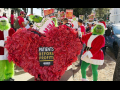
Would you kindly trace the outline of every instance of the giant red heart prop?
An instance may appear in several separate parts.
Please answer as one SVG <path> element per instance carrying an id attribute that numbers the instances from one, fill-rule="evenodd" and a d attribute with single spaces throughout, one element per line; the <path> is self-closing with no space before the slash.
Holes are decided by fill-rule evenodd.
<path id="1" fill-rule="evenodd" d="M 16 33 L 14 33 L 12 37 L 8 37 L 5 48 L 7 48 L 8 52 L 8 59 L 9 61 L 13 61 L 16 65 L 23 68 L 25 72 L 27 72 L 34 76 L 35 76 L 35 80 L 46 81 L 58 81 L 64 73 L 68 66 L 69 66 L 74 62 L 77 60 L 77 56 L 79 55 L 82 48 L 82 45 L 79 38 L 78 39 L 77 34 L 75 30 L 66 26 L 61 26 L 57 27 L 54 27 L 47 32 L 46 34 L 42 34 L 39 32 L 35 30 L 28 30 L 24 28 L 22 29 L 18 29 Z M 54 49 L 54 60 L 53 65 L 47 66 L 40 66 L 38 55 L 38 48 L 41 47 L 53 47 Z M 39 34 L 36 34 L 37 32 Z M 36 33 L 34 33 L 35 31 Z"/>

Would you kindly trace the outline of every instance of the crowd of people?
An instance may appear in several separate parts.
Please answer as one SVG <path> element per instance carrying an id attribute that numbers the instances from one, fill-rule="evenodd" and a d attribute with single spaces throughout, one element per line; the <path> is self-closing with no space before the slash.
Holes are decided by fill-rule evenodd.
<path id="1" fill-rule="evenodd" d="M 82 19 L 78 19 L 78 29 L 77 27 L 76 31 L 80 31 L 81 32 L 80 36 L 81 35 L 80 37 L 82 37 L 82 41 L 83 49 L 81 50 L 80 59 L 80 64 L 79 64 L 81 67 L 82 78 L 84 78 L 83 81 L 86 79 L 85 75 L 86 71 L 85 73 L 86 68 L 90 65 L 88 64 L 92 64 L 92 68 L 94 77 L 94 80 L 97 80 L 97 71 L 98 65 L 99 65 L 103 64 L 103 60 L 102 60 L 104 58 L 101 56 L 100 58 L 97 57 L 92 58 L 94 59 L 84 59 L 83 56 L 85 57 L 85 55 L 88 55 L 88 57 L 92 57 L 93 55 L 95 56 L 94 54 L 95 52 L 99 52 L 100 56 L 101 55 L 103 54 L 102 53 L 100 50 L 97 49 L 100 49 L 102 48 L 104 55 L 105 53 L 104 49 L 103 45 L 104 47 L 104 42 L 102 44 L 99 42 L 97 40 L 97 43 L 100 43 L 101 47 L 100 45 L 100 48 L 96 48 L 93 46 L 91 45 L 94 45 L 90 43 L 94 42 L 94 39 L 99 36 L 100 39 L 101 37 L 101 41 L 103 39 L 103 42 L 104 40 L 103 37 L 99 35 L 101 35 L 104 33 L 101 34 L 101 32 L 103 32 L 104 30 L 102 31 L 102 29 L 99 29 L 102 28 L 97 26 L 98 28 L 94 28 L 97 24 L 95 23 L 87 23 L 87 25 L 85 28 L 85 24 L 83 20 Z M 20 12 L 20 17 L 19 15 L 16 19 L 14 16 L 14 10 L 11 10 L 11 14 L 10 19 L 11 26 L 16 32 L 18 28 L 25 28 L 30 29 L 28 28 L 33 28 L 33 22 L 31 22 L 28 20 L 28 16 L 25 15 L 27 14 L 23 11 Z M 74 25 L 68 22 L 69 20 L 66 18 L 64 18 L 63 23 L 60 23 L 59 21 L 59 25 L 65 25 L 71 27 L 72 29 Z M 105 28 L 106 26 L 106 25 L 104 21 L 102 20 L 100 20 L 99 23 L 102 23 L 104 26 Z M 89 52 L 85 51 L 86 49 L 86 48 L 89 48 L 91 51 L 92 52 L 88 51 Z M 7 18 L 6 15 L 6 13 L 3 13 L 3 17 Z M 91 50 L 91 47 L 90 49 L 88 46 L 90 46 L 86 44 L 90 44 L 90 45 L 92 48 L 93 49 Z M 100 61 L 96 59 L 99 59 L 102 61 L 101 62 L 97 62 Z M 96 30 L 96 31 L 96 34 L 95 31 L 92 31 L 93 29 Z M 82 57 L 83 58 L 83 60 L 85 61 L 83 61 L 82 61 Z M 86 38 L 87 38 L 88 40 L 86 41 Z M 90 38 L 91 41 L 89 41 L 89 39 Z M 99 25 L 103 26 L 101 24 Z M 97 30 L 95 29 L 98 29 L 98 32 Z M 84 63 L 82 65 L 82 62 Z M 99 51 L 95 51 L 97 50 L 98 50 Z M 85 35 L 86 37 L 85 39 Z M 101 59 L 101 58 L 102 57 L 103 58 Z M 91 61 L 93 60 L 93 62 Z M 86 52 L 88 53 L 85 53 Z M 88 60 L 90 61 L 87 61 Z"/>
<path id="2" fill-rule="evenodd" d="M 17 17 L 14 16 L 14 10 L 11 10 L 10 23 L 12 28 L 16 31 L 18 28 L 27 28 L 28 29 L 28 28 L 32 28 L 33 27 L 33 23 L 28 20 L 28 17 L 25 12 L 23 11 L 20 12 L 20 15 Z M 4 11 L 3 16 L 1 16 L 7 18 L 6 13 Z M 16 22 L 18 22 L 17 24 Z M 16 24 L 15 23 L 16 23 Z"/>

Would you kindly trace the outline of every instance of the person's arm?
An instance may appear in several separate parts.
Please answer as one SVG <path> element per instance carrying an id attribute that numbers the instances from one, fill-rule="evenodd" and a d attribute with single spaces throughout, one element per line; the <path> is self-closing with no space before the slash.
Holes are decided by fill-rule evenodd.
<path id="1" fill-rule="evenodd" d="M 81 28 L 81 33 L 83 37 L 84 34 L 84 28 L 83 27 L 79 27 Z"/>
<path id="2" fill-rule="evenodd" d="M 22 24 L 25 28 L 29 22 L 29 21 L 25 24 L 23 21 Z"/>
<path id="3" fill-rule="evenodd" d="M 84 34 L 84 32 L 80 32 L 82 33 L 83 36 Z"/>
<path id="4" fill-rule="evenodd" d="M 102 38 L 101 36 L 97 42 L 97 47 L 91 48 L 88 52 L 88 57 L 90 58 L 94 55 L 103 47 L 104 47 L 105 43 L 105 39 L 102 35 Z"/>

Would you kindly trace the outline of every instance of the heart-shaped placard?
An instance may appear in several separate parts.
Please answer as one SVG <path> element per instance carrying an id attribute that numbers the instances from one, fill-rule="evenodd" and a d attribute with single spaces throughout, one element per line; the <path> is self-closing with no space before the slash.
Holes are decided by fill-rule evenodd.
<path id="1" fill-rule="evenodd" d="M 56 81 L 60 80 L 61 76 L 63 75 L 67 68 L 69 66 L 74 62 L 77 60 L 77 56 L 79 55 L 82 48 L 82 45 L 79 38 L 78 39 L 77 34 L 75 30 L 66 26 L 60 26 L 58 27 L 54 27 L 47 32 L 46 34 L 42 34 L 39 32 L 35 30 L 28 30 L 24 28 L 22 29 L 18 29 L 16 33 L 14 33 L 12 37 L 8 37 L 6 43 L 7 43 L 5 47 L 8 51 L 8 59 L 9 61 L 13 61 L 16 65 L 23 68 L 25 72 L 27 72 L 34 76 L 35 76 L 35 80 L 44 81 Z M 53 65 L 47 66 L 40 66 L 38 48 L 40 47 L 53 47 L 54 49 L 54 58 Z"/>

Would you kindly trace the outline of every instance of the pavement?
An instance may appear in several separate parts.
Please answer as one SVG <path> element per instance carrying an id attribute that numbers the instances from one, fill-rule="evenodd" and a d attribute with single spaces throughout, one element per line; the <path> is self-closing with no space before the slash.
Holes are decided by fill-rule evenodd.
<path id="1" fill-rule="evenodd" d="M 16 80 L 14 81 L 34 81 L 34 76 L 30 75 L 30 74 L 26 72 L 25 73 L 23 69 L 17 66 L 15 66 L 15 74 L 13 78 Z M 68 67 L 64 74 L 61 78 L 60 81 L 73 81 L 73 76 L 72 65 Z"/>
<path id="2" fill-rule="evenodd" d="M 113 76 L 116 63 L 115 61 L 116 59 L 114 58 L 114 54 L 107 48 L 105 57 L 104 58 L 104 64 L 99 66 L 98 69 L 98 81 L 113 81 Z M 79 65 L 79 60 L 77 60 L 77 61 L 67 68 L 67 69 L 64 74 L 61 78 L 60 81 L 81 81 L 82 76 L 81 75 L 81 71 L 80 66 L 76 66 L 78 63 Z M 17 66 L 15 66 L 15 74 L 13 78 L 16 80 L 14 81 L 34 81 L 34 76 L 30 75 L 30 74 L 26 72 L 25 73 L 23 69 Z M 87 69 L 86 76 L 88 80 L 89 78 L 89 81 L 92 81 L 93 80 L 92 73 L 91 64 Z"/>

